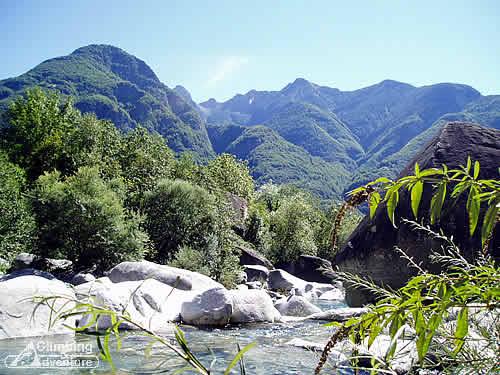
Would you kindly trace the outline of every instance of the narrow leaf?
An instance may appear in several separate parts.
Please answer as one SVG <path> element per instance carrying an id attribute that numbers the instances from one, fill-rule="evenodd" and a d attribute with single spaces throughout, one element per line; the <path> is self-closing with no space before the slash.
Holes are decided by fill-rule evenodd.
<path id="1" fill-rule="evenodd" d="M 457 354 L 460 350 L 464 343 L 464 339 L 468 332 L 468 307 L 463 307 L 459 312 L 457 318 L 456 328 L 455 333 L 455 337 L 456 346 L 453 354 Z"/>
<path id="2" fill-rule="evenodd" d="M 489 236 L 492 232 L 493 230 L 495 225 L 498 212 L 498 208 L 496 204 L 491 204 L 486 212 L 483 222 L 482 230 L 481 233 L 481 237 L 482 245 L 483 247 L 485 243 Z"/>
<path id="3" fill-rule="evenodd" d="M 431 200 L 431 224 L 438 222 L 441 216 L 442 208 L 445 200 L 447 187 L 447 182 L 442 182 L 438 187 L 436 192 L 433 196 Z"/>
<path id="4" fill-rule="evenodd" d="M 241 360 L 242 360 L 244 354 L 256 345 L 256 343 L 252 342 L 239 351 L 225 370 L 224 375 L 229 375 L 232 368 Z"/>
<path id="5" fill-rule="evenodd" d="M 370 218 L 371 220 L 374 216 L 377 208 L 381 200 L 380 194 L 376 191 L 375 191 L 370 194 L 369 199 Z"/>
<path id="6" fill-rule="evenodd" d="M 411 205 L 413 213 L 415 218 L 417 218 L 418 214 L 418 210 L 421 200 L 423 189 L 423 182 L 419 179 L 413 186 L 411 190 Z"/>
<path id="7" fill-rule="evenodd" d="M 387 212 L 390 220 L 394 227 L 396 227 L 395 224 L 395 219 L 394 215 L 399 199 L 399 194 L 398 190 L 394 189 L 387 192 L 386 196 L 387 204 Z"/>
<path id="8" fill-rule="evenodd" d="M 479 175 L 480 169 L 480 163 L 477 161 L 475 161 L 474 166 L 474 170 L 473 175 L 474 179 L 477 179 Z"/>

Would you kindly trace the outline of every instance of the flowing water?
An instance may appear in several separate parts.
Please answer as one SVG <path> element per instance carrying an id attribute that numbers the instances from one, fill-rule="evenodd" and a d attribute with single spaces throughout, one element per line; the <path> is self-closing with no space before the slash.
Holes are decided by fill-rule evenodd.
<path id="1" fill-rule="evenodd" d="M 316 342 L 325 342 L 332 333 L 332 328 L 323 326 L 325 322 L 317 321 L 303 321 L 274 324 L 258 324 L 232 327 L 221 329 L 199 329 L 191 327 L 182 327 L 191 349 L 207 368 L 211 367 L 214 374 L 221 374 L 237 352 L 237 343 L 242 347 L 252 342 L 257 343 L 245 356 L 245 363 L 247 374 L 312 374 L 319 358 L 319 353 L 288 345 L 287 342 L 295 338 Z M 110 365 L 94 357 L 99 350 L 94 336 L 78 335 L 74 338 L 70 336 L 60 336 L 4 340 L 0 341 L 0 374 L 106 374 L 111 373 Z M 151 374 L 161 369 L 169 375 L 185 367 L 186 363 L 177 357 L 173 352 L 158 346 L 150 347 L 151 340 L 139 334 L 131 332 L 123 335 L 121 350 L 116 350 L 116 341 L 112 342 L 112 355 L 118 374 L 132 373 L 137 374 Z M 341 306 L 322 302 L 320 307 L 324 309 Z M 50 368 L 34 368 L 34 366 L 42 367 L 50 363 Z M 237 367 L 232 373 L 240 374 Z M 333 372 L 326 369 L 325 374 Z M 186 371 L 191 374 L 196 372 Z"/>

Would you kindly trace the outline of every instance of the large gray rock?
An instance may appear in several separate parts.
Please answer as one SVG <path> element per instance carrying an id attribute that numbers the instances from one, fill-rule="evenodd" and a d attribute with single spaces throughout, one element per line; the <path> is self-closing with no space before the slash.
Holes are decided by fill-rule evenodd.
<path id="1" fill-rule="evenodd" d="M 229 291 L 222 287 L 215 288 L 206 290 L 198 294 L 191 300 L 183 303 L 181 309 L 181 318 L 183 322 L 198 326 L 224 326 L 229 323 L 233 310 L 233 301 L 232 296 Z"/>
<path id="2" fill-rule="evenodd" d="M 240 258 L 240 265 L 260 265 L 265 267 L 269 269 L 273 269 L 274 268 L 271 262 L 263 255 L 257 251 L 245 246 L 239 246 L 236 248 L 241 251 Z"/>
<path id="3" fill-rule="evenodd" d="M 83 284 L 89 282 L 95 281 L 96 277 L 89 273 L 76 273 L 72 278 L 70 282 L 71 284 L 76 286 L 77 285 Z"/>
<path id="4" fill-rule="evenodd" d="M 25 269 L 35 269 L 43 271 L 48 272 L 59 278 L 64 278 L 72 272 L 73 268 L 73 264 L 70 260 L 62 259 L 58 259 L 46 258 L 27 253 L 19 253 L 14 259 L 10 271 L 11 273 L 17 271 Z"/>
<path id="5" fill-rule="evenodd" d="M 294 295 L 289 297 L 278 300 L 273 306 L 283 315 L 290 316 L 304 317 L 309 316 L 316 313 L 320 313 L 321 309 L 310 302 L 306 298 L 301 296 L 296 296 Z"/>
<path id="6" fill-rule="evenodd" d="M 289 291 L 296 288 L 301 290 L 305 288 L 307 282 L 294 276 L 289 273 L 285 271 L 280 269 L 269 271 L 268 282 L 269 289 L 277 291 Z"/>
<path id="7" fill-rule="evenodd" d="M 319 257 L 308 255 L 300 255 L 298 259 L 292 262 L 290 262 L 279 264 L 275 267 L 282 269 L 299 278 L 309 282 L 330 283 L 335 282 L 337 279 L 335 272 L 333 270 L 331 262 Z"/>
<path id="8" fill-rule="evenodd" d="M 233 304 L 233 311 L 229 322 L 236 324 L 241 323 L 266 322 L 276 322 L 281 320 L 281 315 L 274 307 L 271 297 L 263 290 L 230 290 Z"/>
<path id="9" fill-rule="evenodd" d="M 247 282 L 258 281 L 265 282 L 267 279 L 269 274 L 269 270 L 265 267 L 260 265 L 244 265 L 243 267 L 247 277 Z"/>
<path id="10" fill-rule="evenodd" d="M 365 217 L 348 241 L 346 246 L 335 256 L 334 263 L 341 271 L 353 273 L 372 280 L 378 284 L 383 284 L 394 289 L 401 287 L 417 272 L 392 249 L 397 246 L 405 251 L 416 263 L 433 272 L 441 272 L 440 267 L 429 260 L 429 255 L 432 249 L 439 250 L 443 244 L 440 240 L 430 238 L 414 231 L 407 225 L 401 222 L 401 218 L 413 218 L 408 191 L 403 190 L 400 194 L 400 200 L 395 217 L 396 229 L 389 220 L 385 205 L 380 206 L 373 219 Z M 466 164 L 468 155 L 474 161 L 479 161 L 481 166 L 479 177 L 483 179 L 498 179 L 498 168 L 500 157 L 500 131 L 468 123 L 447 123 L 430 143 L 420 151 L 401 173 L 400 177 L 414 173 L 414 165 L 417 161 L 421 169 L 440 167 L 445 163 L 450 169 Z M 447 234 L 451 235 L 465 257 L 472 258 L 476 250 L 481 248 L 480 235 L 482 231 L 478 228 L 474 237 L 469 238 L 468 221 L 464 198 L 451 208 L 444 210 L 439 227 Z M 346 293 L 347 303 L 352 306 L 360 306 L 374 301 L 375 297 L 366 291 L 348 287 Z M 433 189 L 425 188 L 423 194 L 419 211 L 424 224 L 428 223 L 428 213 Z M 500 258 L 500 226 L 496 225 L 495 234 L 490 243 L 490 250 L 495 258 Z"/>
<path id="11" fill-rule="evenodd" d="M 194 297 L 194 292 L 177 289 L 153 279 L 149 279 L 142 281 L 129 281 L 117 283 L 113 283 L 105 278 L 79 285 L 75 288 L 79 299 L 84 302 L 88 301 L 119 313 L 127 313 L 133 322 L 152 330 L 161 332 L 170 331 L 172 326 L 169 322 L 176 322 L 180 321 L 181 308 L 183 303 L 190 300 Z M 112 326 L 111 316 L 101 316 L 97 322 L 98 328 L 102 330 Z M 79 321 L 79 326 L 85 326 L 91 323 L 91 316 L 85 316 Z M 139 329 L 136 325 L 129 323 L 122 323 L 119 329 Z M 94 330 L 96 325 L 91 325 L 89 330 Z"/>
<path id="12" fill-rule="evenodd" d="M 307 317 L 308 319 L 319 320 L 337 321 L 340 322 L 345 321 L 353 317 L 357 317 L 362 315 L 368 312 L 368 309 L 364 308 L 350 308 L 340 308 L 334 309 L 318 312 L 312 314 Z"/>
<path id="13" fill-rule="evenodd" d="M 64 324 L 74 326 L 74 319 L 69 318 L 65 321 L 60 320 L 51 325 L 51 310 L 46 305 L 41 305 L 35 310 L 37 304 L 33 297 L 65 296 L 71 299 L 75 299 L 75 295 L 72 289 L 62 282 L 58 280 L 31 275 L 25 275 L 16 277 L 6 277 L 0 281 L 0 339 L 10 338 L 59 334 L 73 334 L 73 331 L 64 326 Z M 59 299 L 61 300 L 54 300 L 54 308 L 56 311 L 62 308 L 69 309 L 75 306 L 71 303 L 64 306 L 67 300 Z"/>
<path id="14" fill-rule="evenodd" d="M 111 269 L 108 275 L 109 279 L 115 283 L 126 281 L 137 281 L 149 279 L 154 279 L 160 282 L 182 290 L 206 290 L 212 288 L 221 287 L 222 285 L 208 277 L 199 273 L 146 261 L 138 262 L 123 262 Z"/>

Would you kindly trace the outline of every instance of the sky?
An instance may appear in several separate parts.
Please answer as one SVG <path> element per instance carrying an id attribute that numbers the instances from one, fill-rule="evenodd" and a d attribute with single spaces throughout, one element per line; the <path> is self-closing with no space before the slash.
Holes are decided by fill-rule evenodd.
<path id="1" fill-rule="evenodd" d="M 240 1 L 168 0 L 116 1 L 109 0 L 55 1 L 0 0 L 0 79 L 20 75 L 44 60 L 68 54 L 79 47 L 90 44 L 109 44 L 117 46 L 145 61 L 167 86 L 183 85 L 190 91 L 195 101 L 201 102 L 212 97 L 220 101 L 250 90 L 279 90 L 299 76 L 318 84 L 352 91 L 387 79 L 393 79 L 419 86 L 441 82 L 465 83 L 485 94 L 500 94 L 500 1 L 492 0 L 460 1 L 419 0 L 351 1 L 319 0 L 297 1 Z"/>

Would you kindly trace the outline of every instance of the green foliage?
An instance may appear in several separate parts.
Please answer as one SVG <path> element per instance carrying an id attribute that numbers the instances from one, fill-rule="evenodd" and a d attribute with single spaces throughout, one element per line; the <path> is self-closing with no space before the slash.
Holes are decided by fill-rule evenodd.
<path id="1" fill-rule="evenodd" d="M 178 251 L 174 255 L 172 261 L 169 262 L 169 265 L 179 268 L 201 273 L 205 275 L 210 276 L 211 271 L 207 263 L 206 254 L 199 250 L 186 246 L 181 246 Z"/>
<path id="2" fill-rule="evenodd" d="M 0 258 L 9 261 L 19 252 L 30 252 L 35 231 L 35 222 L 30 208 L 29 203 L 23 193 L 26 187 L 25 174 L 22 169 L 7 160 L 7 156 L 0 150 Z"/>
<path id="3" fill-rule="evenodd" d="M 135 208 L 139 208 L 145 192 L 153 189 L 158 180 L 172 177 L 175 160 L 173 152 L 167 146 L 164 139 L 158 134 L 154 133 L 152 134 L 142 127 L 138 127 L 125 135 L 122 143 L 123 143 L 119 157 L 122 173 L 127 189 L 127 197 L 128 205 Z"/>
<path id="4" fill-rule="evenodd" d="M 207 248 L 209 241 L 209 236 L 216 234 L 217 223 L 216 200 L 205 189 L 182 180 L 161 180 L 151 192 L 146 193 L 143 208 L 146 216 L 145 227 L 156 249 L 154 260 L 163 263 L 167 263 L 181 246 L 189 246 L 196 249 Z"/>
<path id="5" fill-rule="evenodd" d="M 208 191 L 212 193 L 227 192 L 243 198 L 247 200 L 251 200 L 255 188 L 253 179 L 246 163 L 237 160 L 233 155 L 227 154 L 221 154 L 211 161 L 202 169 L 201 180 L 201 185 L 206 187 Z"/>
<path id="6" fill-rule="evenodd" d="M 410 201 L 414 216 L 418 219 L 418 210 L 420 206 L 423 189 L 425 184 L 433 186 L 433 195 L 431 201 L 429 215 L 433 224 L 439 221 L 448 190 L 452 191 L 449 196 L 456 201 L 462 195 L 467 195 L 466 209 L 468 214 L 470 235 L 475 234 L 481 212 L 481 206 L 485 203 L 488 207 L 486 213 L 483 217 L 481 239 L 483 247 L 488 246 L 488 240 L 498 220 L 500 204 L 500 184 L 498 180 L 487 180 L 479 179 L 480 164 L 476 161 L 474 165 L 469 157 L 466 165 L 456 169 L 449 169 L 444 165 L 440 168 L 432 168 L 422 171 L 416 163 L 415 168 L 415 174 L 403 177 L 395 181 L 384 178 L 380 178 L 352 191 L 351 196 L 365 192 L 372 195 L 375 187 L 386 191 L 384 201 L 386 205 L 388 215 L 392 223 L 396 225 L 394 213 L 399 201 L 399 190 L 406 188 L 410 193 Z M 380 199 L 369 199 L 370 211 L 372 217 L 380 203 Z"/>
<path id="7" fill-rule="evenodd" d="M 38 239 L 35 251 L 39 255 L 56 258 L 64 258 L 72 260 L 78 268 L 89 268 L 95 265 L 100 270 L 104 270 L 122 261 L 141 258 L 148 237 L 139 228 L 141 218 L 123 208 L 123 194 L 115 192 L 120 190 L 120 186 L 115 182 L 105 182 L 99 175 L 99 171 L 95 168 L 81 167 L 74 176 L 62 178 L 59 172 L 46 173 L 38 178 L 35 185 L 34 196 L 32 202 L 38 227 Z"/>

